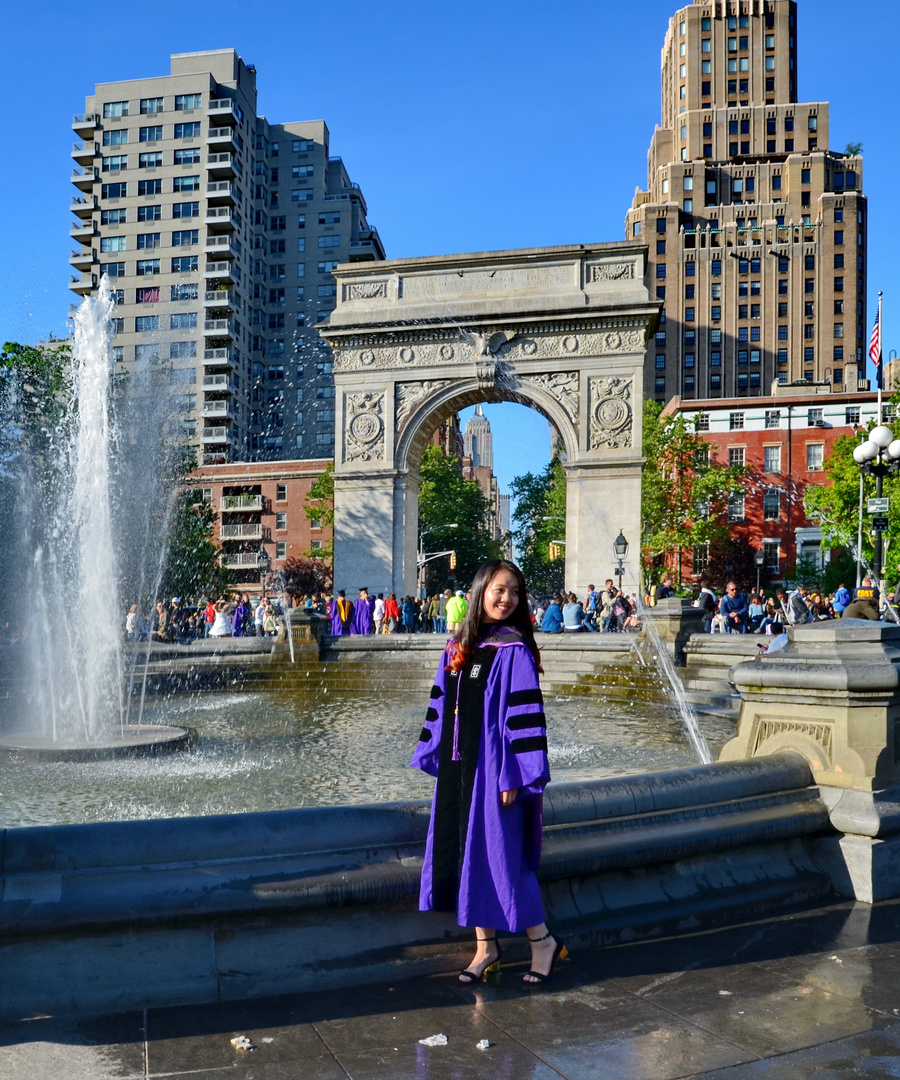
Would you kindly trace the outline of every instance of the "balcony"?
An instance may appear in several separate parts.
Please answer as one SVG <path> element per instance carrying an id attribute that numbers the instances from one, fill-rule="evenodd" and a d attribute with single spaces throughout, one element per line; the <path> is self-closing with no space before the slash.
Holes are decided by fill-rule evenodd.
<path id="1" fill-rule="evenodd" d="M 233 320 L 225 319 L 213 319 L 204 321 L 203 331 L 205 336 L 218 337 L 236 337 L 236 325 Z"/>
<path id="2" fill-rule="evenodd" d="M 97 288 L 98 284 L 98 279 L 97 275 L 92 273 L 81 276 L 83 277 L 70 276 L 70 282 L 69 286 L 70 290 L 82 295 L 86 294 Z"/>
<path id="3" fill-rule="evenodd" d="M 249 540 L 253 539 L 260 540 L 263 538 L 263 527 L 261 523 L 244 523 L 242 524 L 229 524 L 221 526 L 219 534 L 221 540 Z"/>
<path id="4" fill-rule="evenodd" d="M 90 195 L 74 197 L 70 205 L 70 212 L 79 217 L 88 217 L 95 211 L 99 209 L 99 203 L 96 197 Z"/>
<path id="5" fill-rule="evenodd" d="M 98 171 L 95 167 L 82 168 L 77 166 L 70 178 L 71 183 L 83 190 L 89 190 L 95 182 L 98 176 Z"/>
<path id="6" fill-rule="evenodd" d="M 201 455 L 201 464 L 204 466 L 224 464 L 228 463 L 229 459 L 227 452 L 217 452 L 205 453 Z"/>
<path id="7" fill-rule="evenodd" d="M 87 114 L 77 114 L 73 117 L 72 128 L 78 136 L 85 139 L 92 138 L 95 130 L 98 124 L 99 118 L 98 114 L 92 113 Z"/>
<path id="8" fill-rule="evenodd" d="M 223 231 L 235 229 L 237 223 L 235 220 L 236 212 L 229 206 L 211 206 L 207 208 L 205 215 L 205 223 L 213 229 L 217 231 Z"/>
<path id="9" fill-rule="evenodd" d="M 221 557 L 221 565 L 229 569 L 246 569 L 256 572 L 258 568 L 256 552 L 240 552 L 238 553 L 223 553 Z"/>
<path id="10" fill-rule="evenodd" d="M 211 153 L 207 155 L 206 163 L 209 173 L 213 175 L 233 177 L 237 175 L 238 171 L 238 164 L 232 154 L 227 152 L 220 153 Z"/>
<path id="11" fill-rule="evenodd" d="M 86 244 L 91 242 L 92 237 L 98 235 L 98 230 L 93 221 L 88 221 L 84 222 L 76 221 L 70 225 L 70 237 L 75 240 Z"/>
<path id="12" fill-rule="evenodd" d="M 78 143 L 73 144 L 71 155 L 79 164 L 83 166 L 90 165 L 95 156 L 99 155 L 100 151 L 99 145 L 95 142 L 87 140 L 84 144 Z"/>
<path id="13" fill-rule="evenodd" d="M 226 367 L 231 368 L 234 364 L 235 356 L 232 350 L 228 348 L 223 347 L 221 348 L 206 349 L 203 354 L 202 362 L 204 367 Z"/>
<path id="14" fill-rule="evenodd" d="M 231 410 L 231 402 L 225 398 L 220 400 L 205 400 L 202 407 L 202 414 L 204 418 L 210 418 L 215 420 L 232 422 L 235 418 Z"/>
<path id="15" fill-rule="evenodd" d="M 231 236 L 227 235 L 207 235 L 204 246 L 204 251 L 208 254 L 215 255 L 221 257 L 234 258 L 239 254 L 236 245 Z"/>
<path id="16" fill-rule="evenodd" d="M 262 512 L 264 504 L 262 495 L 248 493 L 246 494 L 222 496 L 219 508 L 221 512 Z"/>
<path id="17" fill-rule="evenodd" d="M 217 392 L 231 394 L 235 393 L 235 386 L 233 382 L 227 374 L 214 374 L 203 376 L 202 385 L 204 391 L 211 392 Z"/>
<path id="18" fill-rule="evenodd" d="M 78 270 L 85 271 L 89 271 L 91 267 L 97 260 L 97 253 L 96 249 L 91 248 L 87 250 L 78 251 L 72 250 L 70 254 L 69 262 L 72 267 Z"/>
<path id="19" fill-rule="evenodd" d="M 204 444 L 219 443 L 225 443 L 231 446 L 231 439 L 230 435 L 231 429 L 229 426 L 217 426 L 213 427 L 203 427 L 201 434 L 201 439 Z"/>
<path id="20" fill-rule="evenodd" d="M 226 200 L 233 204 L 236 202 L 235 190 L 231 182 L 227 180 L 207 182 L 206 189 L 207 198 L 211 202 L 218 202 Z"/>
<path id="21" fill-rule="evenodd" d="M 379 259 L 379 252 L 374 242 L 370 240 L 366 241 L 351 241 L 349 244 L 349 253 L 348 258 L 350 262 L 373 261 Z"/>
<path id="22" fill-rule="evenodd" d="M 231 263 L 227 261 L 206 262 L 204 269 L 204 277 L 216 280 L 223 284 L 229 285 L 234 284 L 236 277 L 236 272 Z"/>
<path id="23" fill-rule="evenodd" d="M 224 99 L 210 99 L 208 102 L 207 113 L 211 122 L 218 124 L 238 124 L 240 121 L 237 108 L 231 98 Z"/>
<path id="24" fill-rule="evenodd" d="M 204 304 L 206 308 L 218 309 L 222 310 L 231 309 L 234 299 L 234 293 L 230 290 L 225 289 L 223 290 L 216 290 L 206 291 L 204 295 Z"/>
<path id="25" fill-rule="evenodd" d="M 211 150 L 232 152 L 234 149 L 235 131 L 230 127 L 210 127 L 206 136 L 206 142 Z"/>

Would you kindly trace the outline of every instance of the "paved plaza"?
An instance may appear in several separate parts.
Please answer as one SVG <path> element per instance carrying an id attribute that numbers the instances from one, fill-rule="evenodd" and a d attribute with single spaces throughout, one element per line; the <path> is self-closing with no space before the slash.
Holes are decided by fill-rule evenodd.
<path id="1" fill-rule="evenodd" d="M 464 1080 L 471 1077 L 510 1080 L 600 1079 L 671 1080 L 675 1078 L 817 1080 L 900 1078 L 900 901 L 872 906 L 846 902 L 662 941 L 578 951 L 543 992 L 527 993 L 520 988 L 521 966 L 510 965 L 490 984 L 466 989 L 448 975 L 360 988 L 219 1004 L 155 1009 L 73 1022 L 41 1017 L 0 1028 L 0 1075 L 6 1080 L 128 1080 L 147 1077 L 253 1080 Z M 256 1049 L 239 1051 L 230 1042 L 238 1034 L 249 1038 Z M 418 1040 L 442 1032 L 448 1044 L 423 1047 Z M 475 1046 L 485 1038 L 493 1045 L 484 1051 Z"/>

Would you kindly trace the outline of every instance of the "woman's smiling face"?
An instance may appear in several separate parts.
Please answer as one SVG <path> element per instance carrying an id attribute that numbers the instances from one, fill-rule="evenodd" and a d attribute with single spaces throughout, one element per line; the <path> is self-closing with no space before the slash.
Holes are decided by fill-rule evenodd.
<path id="1" fill-rule="evenodd" d="M 488 623 L 496 623 L 504 621 L 512 615 L 520 601 L 518 579 L 510 570 L 502 569 L 494 574 L 485 590 L 483 599 L 484 613 L 484 621 Z"/>

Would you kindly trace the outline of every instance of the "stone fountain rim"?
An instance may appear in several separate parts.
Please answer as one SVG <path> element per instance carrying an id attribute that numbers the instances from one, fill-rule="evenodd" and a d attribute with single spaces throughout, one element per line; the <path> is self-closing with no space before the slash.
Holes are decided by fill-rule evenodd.
<path id="1" fill-rule="evenodd" d="M 196 746 L 199 736 L 194 728 L 155 724 L 127 724 L 124 739 L 117 735 L 87 743 L 57 742 L 26 732 L 19 732 L 0 736 L 0 761 L 13 762 L 84 762 L 160 756 L 189 750 Z"/>

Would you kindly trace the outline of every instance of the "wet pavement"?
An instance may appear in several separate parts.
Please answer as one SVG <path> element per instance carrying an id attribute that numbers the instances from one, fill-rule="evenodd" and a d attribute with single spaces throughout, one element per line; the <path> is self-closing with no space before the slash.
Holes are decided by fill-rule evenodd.
<path id="1" fill-rule="evenodd" d="M 521 989 L 522 965 L 510 965 L 488 983 L 469 988 L 446 976 L 317 993 L 209 1005 L 172 1007 L 69 1022 L 54 1018 L 29 1019 L 0 1028 L 0 1076 L 5 1080 L 134 1080 L 151 1077 L 190 1077 L 206 1080 L 463 1080 L 476 1077 L 494 1080 L 674 1080 L 678 1078 L 804 1080 L 900 1078 L 900 900 L 871 906 L 848 902 L 665 940 L 575 952 L 541 991 Z M 422 1046 L 418 1040 L 441 1032 L 447 1036 L 446 1046 Z M 256 1049 L 242 1052 L 230 1043 L 236 1035 L 247 1035 Z M 486 1038 L 492 1045 L 484 1051 L 475 1045 Z"/>

